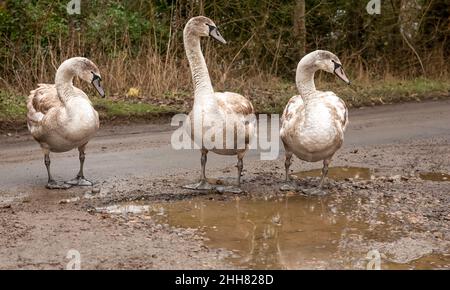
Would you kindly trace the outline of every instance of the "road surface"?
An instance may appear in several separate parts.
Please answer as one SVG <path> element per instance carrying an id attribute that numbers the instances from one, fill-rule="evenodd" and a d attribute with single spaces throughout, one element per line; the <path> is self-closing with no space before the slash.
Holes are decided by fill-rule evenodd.
<path id="1" fill-rule="evenodd" d="M 97 181 L 114 177 L 163 175 L 178 170 L 199 170 L 200 164 L 199 151 L 173 150 L 170 144 L 170 139 L 174 128 L 167 125 L 141 125 L 112 128 L 107 124 L 103 124 L 105 128 L 89 143 L 85 168 L 85 175 Z M 438 136 L 450 136 L 450 101 L 400 104 L 350 110 L 350 124 L 346 133 L 344 148 L 354 146 L 377 145 Z M 23 133 L 18 136 L 9 137 L 5 136 L 0 137 L 0 189 L 24 187 L 45 185 L 47 177 L 42 154 L 38 144 L 27 134 Z M 51 169 L 55 178 L 61 180 L 68 180 L 74 177 L 78 169 L 78 151 L 74 151 L 67 153 L 51 155 Z M 236 161 L 234 157 L 223 157 L 210 153 L 208 161 L 208 168 L 218 168 L 233 165 Z M 246 158 L 246 162 L 259 160 L 260 154 L 254 150 L 249 152 Z"/>

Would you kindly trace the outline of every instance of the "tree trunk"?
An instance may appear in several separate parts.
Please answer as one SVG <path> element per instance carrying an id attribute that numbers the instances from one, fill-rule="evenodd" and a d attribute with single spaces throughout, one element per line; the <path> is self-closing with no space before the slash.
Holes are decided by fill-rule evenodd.
<path id="1" fill-rule="evenodd" d="M 299 58 L 300 58 L 304 56 L 306 52 L 306 36 L 305 13 L 305 0 L 296 0 L 296 5 L 294 13 L 294 35 L 298 48 Z"/>
<path id="2" fill-rule="evenodd" d="M 405 35 L 410 41 L 414 42 L 417 36 L 419 28 L 418 26 L 422 7 L 420 5 L 417 0 L 401 0 L 401 4 L 399 14 L 399 18 L 401 32 L 405 34 Z"/>
<path id="3" fill-rule="evenodd" d="M 415 55 L 421 67 L 422 73 L 424 75 L 426 74 L 424 66 L 420 56 L 415 47 L 415 43 L 419 30 L 419 20 L 421 11 L 421 7 L 417 0 L 401 0 L 401 5 L 399 15 L 400 32 L 405 42 Z"/>

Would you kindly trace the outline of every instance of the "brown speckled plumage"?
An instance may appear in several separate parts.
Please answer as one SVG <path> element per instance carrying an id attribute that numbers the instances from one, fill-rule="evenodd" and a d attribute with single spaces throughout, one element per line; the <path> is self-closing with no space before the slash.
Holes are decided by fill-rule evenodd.
<path id="1" fill-rule="evenodd" d="M 280 135 L 286 150 L 286 174 L 288 174 L 292 154 L 296 155 L 299 159 L 310 162 L 324 161 L 324 177 L 328 169 L 327 169 L 331 159 L 337 150 L 342 146 L 344 138 L 344 133 L 348 124 L 348 111 L 344 101 L 337 96 L 332 92 L 317 91 L 314 82 L 314 73 L 320 69 L 331 73 L 335 73 L 336 68 L 341 68 L 341 63 L 335 55 L 327 51 L 315 51 L 305 56 L 300 62 L 297 69 L 296 83 L 300 94 L 291 98 L 284 111 L 282 117 L 282 123 Z M 341 69 L 338 76 L 347 82 L 349 81 Z"/>
<path id="2" fill-rule="evenodd" d="M 240 176 L 242 169 L 242 160 L 247 150 L 251 137 L 255 136 L 256 126 L 253 118 L 254 110 L 252 104 L 247 98 L 235 93 L 226 92 L 222 93 L 218 92 L 214 92 L 205 60 L 202 53 L 200 43 L 200 38 L 211 36 L 224 44 L 225 41 L 218 32 L 217 28 L 212 20 L 202 16 L 191 18 L 184 29 L 184 43 L 186 52 L 191 70 L 194 86 L 194 105 L 192 110 L 189 115 L 189 120 L 186 129 L 192 138 L 202 150 L 202 181 L 200 186 L 205 185 L 206 181 L 205 173 L 206 155 L 209 150 L 222 155 L 238 155 L 238 183 L 240 183 Z M 210 141 L 215 142 L 216 140 L 215 136 L 222 136 L 224 141 L 221 145 L 216 145 L 212 148 L 206 148 L 205 133 L 214 133 Z M 233 147 L 226 146 L 227 133 L 231 135 L 236 136 Z M 229 131 L 225 129 L 224 124 L 232 124 Z M 244 132 L 244 134 L 235 134 L 238 132 Z M 239 148 L 242 143 L 244 148 Z M 199 127 L 199 131 L 194 129 Z"/>
<path id="3" fill-rule="evenodd" d="M 72 185 L 92 185 L 92 183 L 84 179 L 83 172 L 83 167 L 85 156 L 84 152 L 86 145 L 95 134 L 99 128 L 99 118 L 98 114 L 93 107 L 87 95 L 81 90 L 73 86 L 73 79 L 76 75 L 83 80 L 90 83 L 95 84 L 97 89 L 104 92 L 100 84 L 100 74 L 98 69 L 93 62 L 87 59 L 79 57 L 75 57 L 67 60 L 60 65 L 55 77 L 55 84 L 39 84 L 37 89 L 31 91 L 27 101 L 27 121 L 29 130 L 34 139 L 39 143 L 44 152 L 45 158 L 44 158 L 49 178 L 47 188 L 52 189 L 62 189 L 70 187 Z M 78 148 L 80 155 L 80 170 L 76 179 L 67 183 L 59 183 L 54 181 L 50 173 L 50 152 L 65 152 L 73 149 Z"/>

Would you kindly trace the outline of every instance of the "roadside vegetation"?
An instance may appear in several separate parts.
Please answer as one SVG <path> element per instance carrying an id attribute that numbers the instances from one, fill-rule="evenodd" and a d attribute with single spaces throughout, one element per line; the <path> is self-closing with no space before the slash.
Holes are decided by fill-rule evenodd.
<path id="1" fill-rule="evenodd" d="M 289 97 L 297 94 L 294 81 L 296 65 L 304 53 L 317 49 L 325 49 L 335 52 L 341 59 L 353 85 L 348 86 L 332 76 L 321 73 L 317 75 L 317 88 L 336 91 L 351 107 L 368 106 L 407 101 L 415 101 L 450 97 L 449 67 L 450 48 L 449 39 L 450 15 L 447 0 L 430 0 L 410 1 L 402 0 L 382 1 L 382 14 L 370 16 L 366 11 L 366 1 L 323 1 L 315 0 L 277 1 L 240 0 L 218 1 L 124 1 L 112 0 L 81 1 L 81 15 L 68 15 L 66 10 L 67 0 L 55 1 L 46 0 L 36 1 L 0 0 L 0 128 L 22 130 L 26 125 L 26 95 L 39 83 L 52 83 L 56 69 L 63 60 L 73 56 L 87 56 L 100 67 L 108 97 L 104 99 L 92 98 L 103 119 L 118 120 L 146 120 L 188 111 L 193 101 L 191 77 L 182 44 L 182 30 L 188 18 L 201 14 L 213 18 L 229 43 L 225 45 L 206 40 L 203 45 L 212 80 L 216 90 L 233 90 L 249 97 L 259 113 L 281 113 Z M 94 97 L 95 95 L 88 86 L 75 82 Z"/>

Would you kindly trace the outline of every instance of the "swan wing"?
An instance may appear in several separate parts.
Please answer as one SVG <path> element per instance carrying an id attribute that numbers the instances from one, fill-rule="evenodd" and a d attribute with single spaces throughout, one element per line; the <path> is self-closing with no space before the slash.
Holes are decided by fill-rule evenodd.
<path id="1" fill-rule="evenodd" d="M 282 123 L 291 121 L 293 117 L 300 113 L 304 110 L 304 102 L 301 96 L 300 95 L 296 95 L 291 98 L 287 104 L 284 110 L 282 115 L 281 120 Z"/>
<path id="2" fill-rule="evenodd" d="M 327 104 L 330 109 L 335 112 L 335 119 L 341 124 L 343 131 L 345 131 L 349 121 L 348 120 L 348 109 L 344 101 L 335 94 L 336 93 L 330 92 L 325 92 L 323 97 L 323 101 Z"/>
<path id="3" fill-rule="evenodd" d="M 38 88 L 31 91 L 27 101 L 27 108 L 28 110 L 27 119 L 29 123 L 39 123 L 48 113 L 52 109 L 58 109 L 64 107 L 64 105 L 61 101 L 58 95 L 55 84 L 38 84 Z M 74 86 L 75 93 L 85 99 L 89 100 L 86 94 L 81 90 L 75 87 Z"/>
<path id="4" fill-rule="evenodd" d="M 341 121 L 343 125 L 343 130 L 345 131 L 347 127 L 349 122 L 348 117 L 348 109 L 345 103 L 342 99 L 339 98 L 339 103 L 337 107 L 338 107 L 338 112 L 340 112 L 341 120 Z"/>
<path id="5" fill-rule="evenodd" d="M 282 115 L 281 119 L 281 123 L 280 136 L 285 146 L 285 147 L 289 147 L 289 144 L 293 143 L 295 139 L 296 133 L 297 135 L 296 131 L 301 123 L 303 124 L 305 117 L 305 103 L 300 95 L 296 95 L 290 99 L 285 108 Z"/>
<path id="6" fill-rule="evenodd" d="M 37 89 L 31 91 L 27 101 L 27 110 L 28 108 L 27 118 L 28 126 L 31 132 L 34 127 L 39 126 L 39 125 L 48 113 L 52 108 L 58 108 L 64 106 L 58 97 L 55 85 L 51 84 L 39 84 Z"/>
<path id="7" fill-rule="evenodd" d="M 217 108 L 221 117 L 226 119 L 228 124 L 230 120 L 237 123 L 234 124 L 241 124 L 245 127 L 241 127 L 245 133 L 245 139 L 241 139 L 245 144 L 249 144 L 256 133 L 256 120 L 254 117 L 254 108 L 251 102 L 246 98 L 240 94 L 228 92 L 222 93 L 215 93 L 215 97 L 217 102 Z M 239 139 L 242 136 L 238 136 Z"/>
<path id="8" fill-rule="evenodd" d="M 254 113 L 254 109 L 252 103 L 248 99 L 241 95 L 236 93 L 226 92 L 224 93 L 215 93 L 215 97 L 216 97 L 219 109 L 227 114 L 241 114 L 245 116 L 250 115 Z"/>
<path id="9" fill-rule="evenodd" d="M 27 122 L 29 130 L 33 136 L 38 141 L 40 141 L 41 137 L 46 134 L 50 130 L 49 126 L 52 127 L 58 126 L 58 116 L 64 107 L 64 105 L 58 96 L 55 84 L 38 84 L 38 88 L 30 92 L 27 101 Z M 81 96 L 85 96 L 84 92 L 78 88 L 74 88 L 76 93 Z"/>

